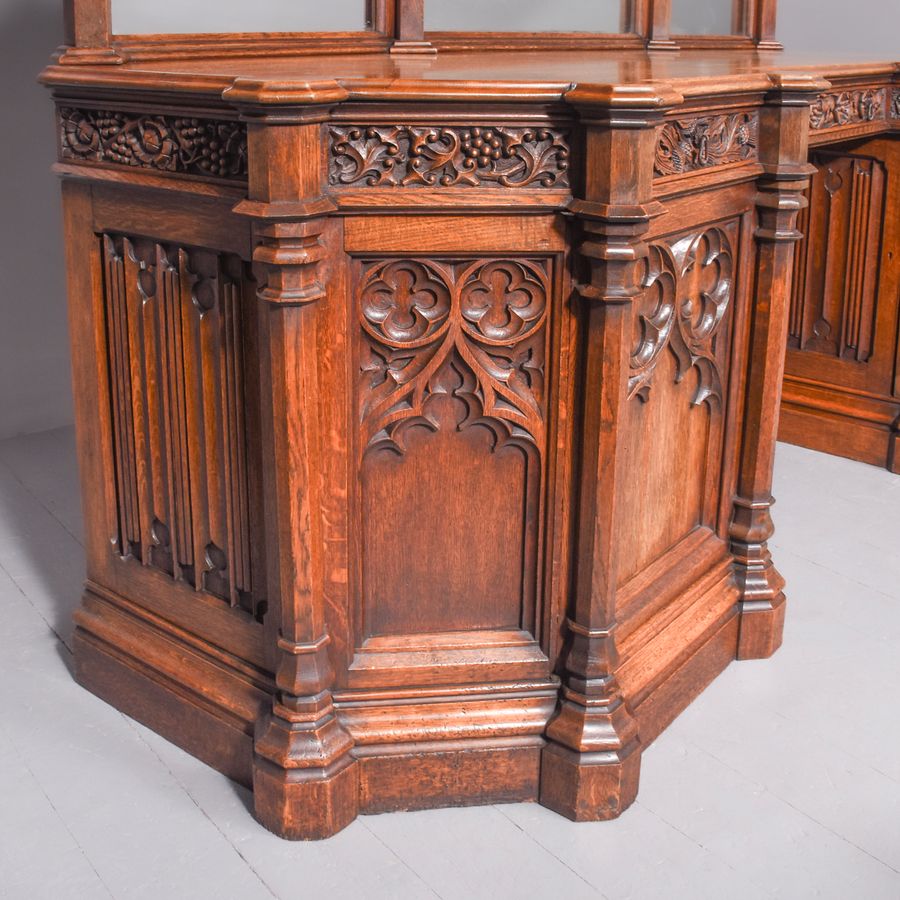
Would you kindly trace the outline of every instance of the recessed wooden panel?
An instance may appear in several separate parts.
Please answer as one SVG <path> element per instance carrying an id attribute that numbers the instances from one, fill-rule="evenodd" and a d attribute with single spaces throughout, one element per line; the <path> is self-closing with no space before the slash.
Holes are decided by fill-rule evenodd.
<path id="1" fill-rule="evenodd" d="M 101 236 L 104 265 L 117 510 L 112 543 L 120 556 L 143 564 L 252 612 L 259 612 L 251 568 L 250 501 L 244 379 L 244 300 L 250 277 L 241 258 L 209 250 L 168 245 L 141 238 L 107 234 Z"/>
<path id="2" fill-rule="evenodd" d="M 539 547 L 546 422 L 544 371 L 547 349 L 551 275 L 549 259 L 446 260 L 403 258 L 360 261 L 358 283 L 360 389 L 358 393 L 362 548 L 361 572 L 365 637 L 479 629 L 523 627 L 533 632 L 540 570 Z"/>
<path id="3" fill-rule="evenodd" d="M 810 205 L 801 215 L 800 228 L 808 238 L 798 244 L 795 259 L 795 277 L 791 303 L 789 347 L 862 363 L 867 362 L 872 353 L 886 178 L 885 165 L 874 157 L 821 152 L 812 157 L 817 169 L 810 186 Z"/>
<path id="4" fill-rule="evenodd" d="M 732 220 L 724 225 L 682 233 L 652 244 L 643 277 L 644 293 L 636 308 L 628 404 L 624 414 L 623 437 L 628 475 L 620 481 L 618 496 L 620 511 L 619 581 L 626 582 L 695 528 L 704 525 L 714 528 L 718 504 L 727 378 L 728 340 L 737 264 L 738 220 Z"/>

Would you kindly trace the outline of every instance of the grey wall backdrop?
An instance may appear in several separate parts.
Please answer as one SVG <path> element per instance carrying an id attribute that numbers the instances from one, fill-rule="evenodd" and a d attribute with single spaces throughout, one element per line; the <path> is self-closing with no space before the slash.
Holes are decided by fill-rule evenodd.
<path id="1" fill-rule="evenodd" d="M 0 101 L 5 129 L 0 151 L 0 439 L 68 424 L 72 417 L 58 185 L 49 170 L 54 158 L 55 138 L 48 93 L 34 82 L 37 74 L 62 38 L 61 0 L 0 0 L 0 69 L 5 87 Z M 779 0 L 779 37 L 789 50 L 807 51 L 816 56 L 900 60 L 900 2 L 896 0 L 852 0 L 852 14 L 848 14 L 848 0 Z M 219 0 L 220 4 L 247 5 L 243 0 Z"/>
<path id="2" fill-rule="evenodd" d="M 47 92 L 34 81 L 53 48 L 62 41 L 62 4 L 57 0 L 0 0 L 0 72 L 5 89 L 0 93 L 0 119 L 6 123 L 5 137 L 0 143 L 0 387 L 0 438 L 52 428 L 70 422 L 72 413 L 58 184 L 49 169 L 55 157 L 53 120 Z"/>

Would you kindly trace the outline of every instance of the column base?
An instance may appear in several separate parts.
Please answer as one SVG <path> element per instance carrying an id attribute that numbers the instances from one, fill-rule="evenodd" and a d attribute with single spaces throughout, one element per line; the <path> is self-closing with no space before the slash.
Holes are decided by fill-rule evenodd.
<path id="1" fill-rule="evenodd" d="M 345 757 L 332 769 L 283 769 L 256 755 L 253 765 L 253 787 L 256 818 L 262 825 L 280 837 L 291 840 L 317 840 L 332 836 L 350 824 L 357 817 L 359 790 L 358 765 L 352 758 Z"/>
<path id="2" fill-rule="evenodd" d="M 741 611 L 737 651 L 736 656 L 737 660 L 763 659 L 772 656 L 781 645 L 782 641 L 786 607 L 785 595 L 781 592 L 773 601 L 746 601 L 741 604 Z"/>
<path id="3" fill-rule="evenodd" d="M 543 749 L 541 771 L 540 804 L 574 821 L 594 821 L 615 819 L 635 801 L 638 790 L 641 754 L 636 750 L 623 760 L 609 761 L 609 753 L 579 753 L 556 744 L 551 744 Z"/>

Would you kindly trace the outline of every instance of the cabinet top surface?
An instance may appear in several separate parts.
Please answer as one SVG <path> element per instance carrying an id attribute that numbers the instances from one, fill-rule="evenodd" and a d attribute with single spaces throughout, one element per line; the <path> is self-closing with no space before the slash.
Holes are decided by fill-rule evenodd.
<path id="1" fill-rule="evenodd" d="M 134 61 L 116 65 L 50 65 L 41 77 L 50 86 L 196 94 L 239 102 L 294 105 L 337 102 L 346 99 L 373 100 L 558 101 L 576 89 L 587 99 L 610 100 L 615 104 L 648 103 L 671 92 L 686 97 L 766 90 L 778 81 L 783 84 L 879 77 L 900 79 L 900 62 L 867 60 L 830 54 L 827 58 L 784 52 L 740 52 L 719 50 L 674 53 L 638 51 L 556 51 L 443 53 L 428 57 L 392 57 L 385 53 L 357 55 L 254 57 L 218 57 Z M 641 91 L 626 90 L 641 85 Z"/>

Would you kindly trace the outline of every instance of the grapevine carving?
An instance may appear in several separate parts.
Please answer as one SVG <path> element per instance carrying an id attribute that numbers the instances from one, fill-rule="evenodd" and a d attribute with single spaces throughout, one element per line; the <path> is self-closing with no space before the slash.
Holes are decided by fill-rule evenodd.
<path id="1" fill-rule="evenodd" d="M 239 180 L 247 180 L 247 131 L 244 123 L 195 118 L 137 114 L 114 111 L 60 107 L 59 112 L 60 146 L 61 158 L 117 164 L 166 172 Z"/>
<path id="2" fill-rule="evenodd" d="M 810 107 L 810 129 L 817 130 L 869 122 L 884 118 L 886 97 L 884 89 L 860 90 L 823 94 L 817 97 Z"/>
<path id="3" fill-rule="evenodd" d="M 543 128 L 515 128 L 503 126 L 441 127 L 392 125 L 335 127 L 330 130 L 329 183 L 336 186 L 404 187 L 498 186 L 503 187 L 564 187 L 568 185 L 569 147 L 565 133 Z"/>
<path id="4" fill-rule="evenodd" d="M 654 171 L 656 177 L 681 174 L 700 169 L 756 159 L 758 155 L 758 115 L 754 113 L 735 114 L 671 121 L 662 126 L 657 143 Z"/>
<path id="5" fill-rule="evenodd" d="M 706 402 L 712 405 L 722 401 L 721 376 L 715 354 L 715 338 L 725 318 L 733 292 L 733 260 L 728 237 L 721 229 L 713 228 L 698 234 L 687 235 L 672 242 L 651 245 L 642 281 L 644 291 L 637 311 L 635 343 L 631 356 L 628 394 L 646 402 L 649 398 L 654 371 L 663 352 L 667 347 L 676 359 L 676 382 L 680 382 L 693 367 L 698 371 L 698 386 L 692 401 L 696 405 Z"/>
<path id="6" fill-rule="evenodd" d="M 400 259 L 365 263 L 360 290 L 360 320 L 368 356 L 362 366 L 361 417 L 364 451 L 383 447 L 404 453 L 406 432 L 419 425 L 434 431 L 449 425 L 446 400 L 456 401 L 452 426 L 459 430 L 476 424 L 490 429 L 496 450 L 507 443 L 543 447 L 544 369 L 549 290 L 546 262 L 531 260 L 485 260 L 452 262 Z"/>

